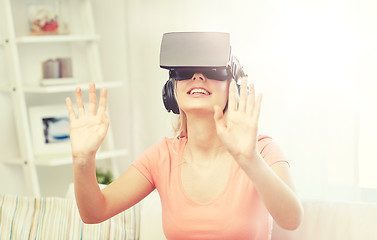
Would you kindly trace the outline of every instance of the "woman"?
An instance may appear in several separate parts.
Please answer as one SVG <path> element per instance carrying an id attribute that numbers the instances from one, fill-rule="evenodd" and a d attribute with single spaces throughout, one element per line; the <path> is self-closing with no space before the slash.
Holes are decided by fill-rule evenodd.
<path id="1" fill-rule="evenodd" d="M 205 74 L 195 71 L 189 79 L 174 82 L 176 99 L 181 113 L 182 124 L 178 138 L 171 139 L 165 138 L 140 156 L 125 173 L 102 191 L 98 187 L 95 174 L 95 155 L 106 134 L 109 123 L 106 117 L 106 108 L 107 90 L 102 88 L 98 110 L 94 84 L 90 82 L 88 114 L 85 114 L 80 87 L 76 91 L 78 117 L 76 117 L 71 101 L 68 97 L 66 101 L 71 123 L 71 142 L 73 158 L 75 191 L 77 203 L 82 220 L 86 223 L 99 223 L 134 205 L 156 188 L 161 198 L 164 233 L 168 239 L 270 239 L 272 223 L 270 216 L 283 228 L 293 230 L 299 226 L 303 215 L 302 206 L 294 191 L 287 161 L 278 146 L 271 138 L 258 135 L 258 121 L 262 96 L 255 97 L 254 85 L 248 85 L 246 76 L 242 81 L 238 100 L 236 83 L 230 79 L 222 81 L 207 78 Z"/>

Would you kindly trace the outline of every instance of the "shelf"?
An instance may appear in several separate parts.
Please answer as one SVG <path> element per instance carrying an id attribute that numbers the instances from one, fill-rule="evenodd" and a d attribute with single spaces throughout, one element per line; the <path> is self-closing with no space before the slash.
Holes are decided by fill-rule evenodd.
<path id="1" fill-rule="evenodd" d="M 52 156 L 40 157 L 36 157 L 35 160 L 35 165 L 40 166 L 44 166 L 49 167 L 65 165 L 72 164 L 72 158 L 70 154 L 65 154 L 67 155 Z M 104 159 L 117 157 L 124 156 L 128 154 L 128 151 L 124 149 L 119 149 L 121 150 L 114 150 L 110 151 L 98 152 L 96 155 L 96 160 L 102 160 Z"/>
<path id="2" fill-rule="evenodd" d="M 33 136 L 28 111 L 29 107 L 37 105 L 48 105 L 56 100 L 66 94 L 73 97 L 75 91 L 78 86 L 88 95 L 89 81 L 94 81 L 98 90 L 102 88 L 121 88 L 125 81 L 121 78 L 104 81 L 98 43 L 100 36 L 95 33 L 95 25 L 92 7 L 92 0 L 68 1 L 61 1 L 68 18 L 72 20 L 69 24 L 82 20 L 82 24 L 71 34 L 45 35 L 32 36 L 28 35 L 25 20 L 29 17 L 25 16 L 20 20 L 18 15 L 23 13 L 28 8 L 27 1 L 0 0 L 0 23 L 2 23 L 0 41 L 0 65 L 7 73 L 2 77 L 10 79 L 0 79 L 0 96 L 11 100 L 12 105 L 5 116 L 14 116 L 17 137 L 19 141 L 18 146 L 22 156 L 18 156 L 8 152 L 0 153 L 0 164 L 6 164 L 13 167 L 22 168 L 24 175 L 25 186 L 29 194 L 32 194 L 37 197 L 41 196 L 41 185 L 47 185 L 43 189 L 60 191 L 62 180 L 54 181 L 54 176 L 41 174 L 50 167 L 62 167 L 62 171 L 69 171 L 64 166 L 72 165 L 72 156 L 68 149 L 66 153 L 54 152 L 36 155 L 33 149 Z M 59 56 L 65 56 L 67 53 L 78 65 L 82 64 L 88 67 L 78 68 L 74 75 L 79 79 L 50 79 L 44 82 L 38 77 L 40 70 L 40 61 Z M 116 149 L 113 140 L 113 132 L 109 131 L 107 136 L 109 140 L 104 148 L 97 153 L 96 160 L 105 161 L 112 167 L 114 176 L 118 176 L 118 170 L 116 158 L 128 155 L 127 149 Z M 2 139 L 6 140 L 7 131 Z"/>
<path id="3" fill-rule="evenodd" d="M 20 158 L 21 157 L 15 158 L 13 158 L 9 157 L 11 158 L 6 158 L 0 161 L 0 163 L 12 165 L 20 165 L 24 164 L 24 159 Z"/>
<path id="4" fill-rule="evenodd" d="M 24 92 L 27 93 L 55 93 L 70 92 L 75 91 L 76 87 L 80 87 L 83 90 L 88 90 L 89 88 L 89 83 L 81 83 L 79 84 L 58 85 L 54 86 L 24 86 Z M 112 88 L 121 87 L 124 83 L 120 81 L 114 81 L 112 82 L 101 82 L 95 83 L 97 89 L 104 88 L 104 87 L 108 88 Z"/>
<path id="5" fill-rule="evenodd" d="M 0 41 L 0 47 L 2 47 L 6 46 L 6 44 L 7 40 L 3 38 L 1 38 Z"/>
<path id="6" fill-rule="evenodd" d="M 11 87 L 1 86 L 0 87 L 0 92 L 9 92 L 7 93 L 12 92 L 12 88 Z"/>
<path id="7" fill-rule="evenodd" d="M 49 43 L 70 42 L 77 42 L 94 41 L 98 40 L 101 38 L 97 35 L 50 35 L 46 36 L 28 36 L 20 37 L 16 38 L 16 42 L 21 44 L 32 43 Z"/>

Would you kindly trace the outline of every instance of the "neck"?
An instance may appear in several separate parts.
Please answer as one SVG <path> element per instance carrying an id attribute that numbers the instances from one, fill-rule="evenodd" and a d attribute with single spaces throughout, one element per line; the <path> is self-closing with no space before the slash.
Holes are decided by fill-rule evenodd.
<path id="1" fill-rule="evenodd" d="M 193 159 L 215 159 L 216 155 L 225 151 L 225 149 L 218 136 L 216 130 L 216 128 L 212 113 L 207 116 L 199 115 L 195 115 L 187 114 L 187 135 L 188 139 L 186 147 L 190 150 L 191 154 L 196 155 Z"/>

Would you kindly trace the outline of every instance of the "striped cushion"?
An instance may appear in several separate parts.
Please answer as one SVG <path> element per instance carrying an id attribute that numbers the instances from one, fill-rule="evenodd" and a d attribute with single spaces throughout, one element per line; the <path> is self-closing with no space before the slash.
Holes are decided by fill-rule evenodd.
<path id="1" fill-rule="evenodd" d="M 1 239 L 82 239 L 123 239 L 132 240 L 138 238 L 138 227 L 137 210 L 138 206 L 133 207 L 117 215 L 110 219 L 99 224 L 84 224 L 79 215 L 77 207 L 73 199 L 67 199 L 52 197 L 41 198 L 25 197 L 6 195 L 0 195 L 0 227 Z"/>

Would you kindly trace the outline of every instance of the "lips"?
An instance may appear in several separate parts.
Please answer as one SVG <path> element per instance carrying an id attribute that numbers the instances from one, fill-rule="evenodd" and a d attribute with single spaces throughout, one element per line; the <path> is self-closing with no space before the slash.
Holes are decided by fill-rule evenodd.
<path id="1" fill-rule="evenodd" d="M 196 87 L 192 88 L 187 92 L 187 94 L 192 95 L 211 95 L 211 92 L 210 92 L 204 88 Z"/>

